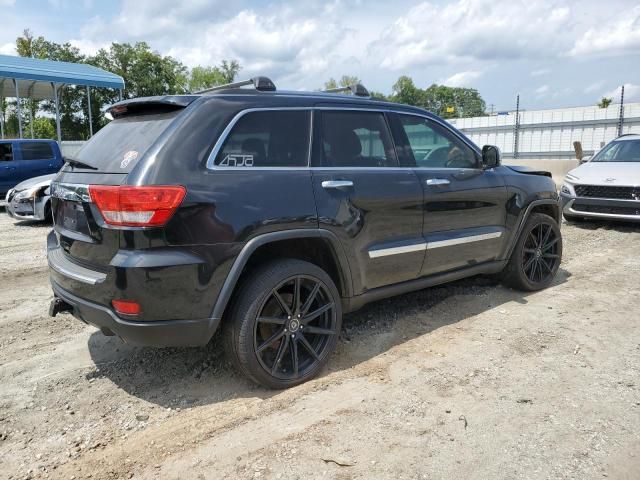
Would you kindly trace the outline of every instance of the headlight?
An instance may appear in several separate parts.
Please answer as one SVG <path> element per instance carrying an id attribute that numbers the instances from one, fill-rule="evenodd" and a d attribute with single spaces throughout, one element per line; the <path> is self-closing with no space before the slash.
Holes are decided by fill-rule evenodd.
<path id="1" fill-rule="evenodd" d="M 571 185 L 567 184 L 563 184 L 560 189 L 562 194 L 568 195 L 571 196 L 575 196 L 575 194 Z"/>
<path id="2" fill-rule="evenodd" d="M 42 187 L 33 187 L 28 189 L 15 193 L 15 197 L 17 199 L 31 199 L 35 198 L 38 192 Z"/>

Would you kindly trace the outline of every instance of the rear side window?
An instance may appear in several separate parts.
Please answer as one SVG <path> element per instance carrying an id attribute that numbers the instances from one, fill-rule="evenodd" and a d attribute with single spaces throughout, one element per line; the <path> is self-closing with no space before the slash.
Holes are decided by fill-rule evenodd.
<path id="1" fill-rule="evenodd" d="M 397 162 L 394 149 L 383 113 L 373 112 L 349 111 L 321 112 L 322 137 L 321 162 L 322 166 L 333 167 L 397 167 Z"/>
<path id="2" fill-rule="evenodd" d="M 117 172 L 127 173 L 131 171 L 138 161 L 167 128 L 182 110 L 178 110 L 167 113 L 126 116 L 118 118 L 112 121 L 91 138 L 74 157 L 78 160 L 89 165 L 96 167 L 99 171 L 112 173 Z"/>
<path id="3" fill-rule="evenodd" d="M 0 162 L 5 161 L 13 161 L 13 153 L 12 144 L 10 143 L 0 143 Z"/>
<path id="4" fill-rule="evenodd" d="M 233 127 L 222 148 L 216 156 L 215 165 L 226 167 L 304 167 L 308 165 L 310 112 L 299 110 L 276 110 L 268 111 L 251 112 L 243 115 Z"/>
<path id="5" fill-rule="evenodd" d="M 21 151 L 23 160 L 49 160 L 54 158 L 53 148 L 52 150 L 51 144 L 43 142 L 25 142 L 20 144 Z"/>

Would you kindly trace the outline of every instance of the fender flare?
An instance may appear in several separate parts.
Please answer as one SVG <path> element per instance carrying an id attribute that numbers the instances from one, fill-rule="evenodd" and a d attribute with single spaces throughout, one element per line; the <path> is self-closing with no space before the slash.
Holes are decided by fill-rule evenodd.
<path id="1" fill-rule="evenodd" d="M 560 201 L 552 199 L 538 199 L 540 200 L 535 200 L 529 203 L 526 208 L 519 221 L 518 226 L 509 246 L 505 257 L 508 261 L 510 258 L 514 248 L 521 234 L 525 224 L 530 215 L 533 208 L 539 205 L 553 205 L 558 207 L 558 212 L 561 212 Z M 555 220 L 559 225 L 562 219 L 559 215 Z"/>
<path id="2" fill-rule="evenodd" d="M 338 263 L 338 271 L 345 290 L 346 297 L 351 297 L 353 293 L 351 272 L 345 251 L 336 235 L 325 229 L 295 229 L 262 234 L 253 238 L 246 243 L 234 261 L 217 298 L 211 315 L 211 319 L 218 322 L 221 320 L 232 294 L 243 271 L 252 254 L 260 247 L 270 243 L 284 240 L 310 238 L 317 238 L 327 240 L 331 247 Z"/>

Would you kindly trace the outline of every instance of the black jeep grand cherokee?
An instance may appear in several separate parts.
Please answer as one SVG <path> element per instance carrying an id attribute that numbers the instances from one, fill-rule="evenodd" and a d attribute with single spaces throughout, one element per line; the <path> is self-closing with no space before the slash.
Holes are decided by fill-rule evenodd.
<path id="1" fill-rule="evenodd" d="M 62 170 L 52 185 L 54 228 L 48 238 L 48 258 L 54 295 L 50 314 L 69 310 L 79 319 L 133 343 L 158 346 L 206 345 L 218 328 L 223 328 L 229 355 L 239 370 L 261 385 L 278 388 L 296 385 L 318 374 L 337 343 L 343 313 L 354 311 L 365 303 L 473 275 L 500 273 L 510 285 L 526 290 L 542 289 L 551 283 L 561 260 L 560 210 L 555 185 L 547 173 L 501 166 L 496 147 L 479 148 L 445 121 L 419 108 L 371 100 L 362 86 L 353 89 L 354 96 L 325 93 L 277 92 L 271 80 L 261 77 L 194 95 L 141 98 L 119 102 L 109 109 L 114 118 Z"/>

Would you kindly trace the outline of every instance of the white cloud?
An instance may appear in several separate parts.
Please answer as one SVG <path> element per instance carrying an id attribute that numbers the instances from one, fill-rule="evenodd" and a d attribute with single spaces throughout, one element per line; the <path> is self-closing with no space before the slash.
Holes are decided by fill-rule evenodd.
<path id="1" fill-rule="evenodd" d="M 496 2 L 492 0 L 458 0 L 447 4 L 421 3 L 410 9 L 408 13 L 398 18 L 385 30 L 371 48 L 371 53 L 380 57 L 380 62 L 383 67 L 399 70 L 412 66 L 462 61 L 506 60 L 510 59 L 542 57 L 570 48 L 572 41 L 570 30 L 570 8 L 560 0 L 535 1 L 515 0 L 508 2 Z"/>
<path id="2" fill-rule="evenodd" d="M 603 88 L 605 82 L 601 80 L 593 83 L 584 88 L 584 93 L 592 93 L 602 89 L 602 86 Z"/>
<path id="3" fill-rule="evenodd" d="M 10 42 L 12 43 L 8 43 L 0 45 L 0 54 L 11 55 L 16 55 L 17 53 L 15 49 L 15 42 Z"/>
<path id="4" fill-rule="evenodd" d="M 535 77 L 544 76 L 549 74 L 550 72 L 551 74 L 551 70 L 547 68 L 541 68 L 543 69 L 538 69 L 531 71 L 530 76 Z"/>
<path id="5" fill-rule="evenodd" d="M 0 7 L 10 7 L 14 6 L 15 2 L 15 0 L 0 0 Z"/>
<path id="6" fill-rule="evenodd" d="M 549 92 L 550 88 L 549 85 L 545 84 L 543 85 L 542 85 L 535 90 L 535 93 L 538 95 L 543 95 Z"/>
<path id="7" fill-rule="evenodd" d="M 479 71 L 462 71 L 464 72 L 459 72 L 451 76 L 446 79 L 438 82 L 451 87 L 470 87 L 474 80 L 478 79 L 483 73 Z"/>
<path id="8" fill-rule="evenodd" d="M 594 55 L 618 55 L 628 53 L 638 53 L 640 50 L 640 5 L 633 9 L 624 11 L 619 13 L 619 18 L 614 21 L 602 21 L 588 29 L 577 39 L 569 54 L 573 56 Z"/>
<path id="9" fill-rule="evenodd" d="M 640 85 L 628 83 L 624 84 L 624 99 L 625 103 L 630 102 L 640 101 Z M 618 87 L 617 88 L 602 94 L 603 97 L 612 98 L 614 103 L 618 103 L 620 99 L 621 89 L 622 88 Z"/>

